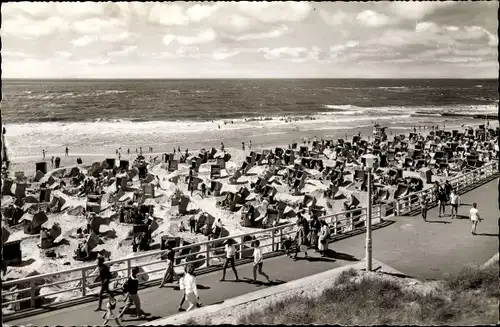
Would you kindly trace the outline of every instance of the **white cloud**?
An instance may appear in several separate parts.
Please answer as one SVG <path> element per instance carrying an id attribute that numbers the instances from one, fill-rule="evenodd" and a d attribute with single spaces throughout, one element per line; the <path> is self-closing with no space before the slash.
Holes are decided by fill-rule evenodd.
<path id="1" fill-rule="evenodd" d="M 95 59 L 83 59 L 76 62 L 77 65 L 85 65 L 89 66 L 100 65 L 106 65 L 110 63 L 112 61 L 108 58 L 97 58 Z"/>
<path id="2" fill-rule="evenodd" d="M 241 53 L 242 52 L 236 49 L 235 50 L 225 49 L 220 49 L 212 52 L 211 57 L 212 59 L 217 60 L 224 60 L 235 56 Z"/>
<path id="3" fill-rule="evenodd" d="M 62 16 L 66 17 L 70 17 L 74 19 L 82 17 L 95 16 L 99 16 L 105 13 L 105 7 L 110 3 L 101 2 L 103 3 L 95 2 L 56 2 L 55 5 L 55 11 Z M 25 7 L 31 7 L 32 3 L 30 5 Z"/>
<path id="4" fill-rule="evenodd" d="M 432 22 L 423 22 L 416 24 L 415 31 L 418 32 L 437 32 L 441 29 L 434 23 Z"/>
<path id="5" fill-rule="evenodd" d="M 138 47 L 136 46 L 125 46 L 120 50 L 116 51 L 112 51 L 108 53 L 108 56 L 115 57 L 120 57 L 129 55 L 135 51 Z"/>
<path id="6" fill-rule="evenodd" d="M 460 29 L 458 27 L 454 26 L 446 26 L 445 29 L 449 31 L 454 31 L 452 32 L 457 31 Z"/>
<path id="7" fill-rule="evenodd" d="M 3 36 L 4 35 L 25 38 L 32 38 L 50 35 L 56 32 L 65 32 L 68 30 L 69 26 L 67 22 L 56 16 L 43 20 L 37 21 L 33 21 L 22 16 L 17 16 L 13 19 L 5 19 L 6 17 L 4 14 L 4 19 L 1 30 Z"/>
<path id="8" fill-rule="evenodd" d="M 27 58 L 30 57 L 26 54 L 22 52 L 10 51 L 2 50 L 1 53 L 2 57 L 5 58 Z"/>
<path id="9" fill-rule="evenodd" d="M 130 32 L 126 31 L 122 32 L 116 33 L 105 34 L 100 37 L 100 38 L 103 42 L 112 43 L 117 43 L 122 42 L 130 38 L 132 35 Z"/>
<path id="10" fill-rule="evenodd" d="M 10 2 L 2 5 L 2 12 L 6 9 L 10 12 L 14 13 L 18 13 L 27 14 L 30 16 L 37 18 L 46 18 L 52 15 L 54 8 L 54 3 L 44 2 Z"/>
<path id="11" fill-rule="evenodd" d="M 297 22 L 306 19 L 309 15 L 312 9 L 311 5 L 306 2 L 282 2 L 278 1 L 274 2 L 245 2 L 238 2 L 236 5 L 242 13 L 249 16 L 266 23 L 285 22 Z"/>
<path id="12" fill-rule="evenodd" d="M 220 6 L 219 3 L 213 4 L 215 5 L 196 4 L 192 6 L 186 10 L 186 15 L 189 19 L 191 21 L 195 22 L 199 22 L 215 14 L 215 13 Z"/>
<path id="13" fill-rule="evenodd" d="M 303 47 L 281 47 L 277 48 L 262 48 L 258 49 L 258 52 L 263 53 L 265 58 L 268 59 L 278 59 L 284 57 L 292 57 L 297 58 L 307 53 L 308 49 Z"/>
<path id="14" fill-rule="evenodd" d="M 112 30 L 124 26 L 123 22 L 117 19 L 104 19 L 96 17 L 82 20 L 78 20 L 73 23 L 74 30 L 80 34 L 93 34 L 102 33 L 106 31 Z"/>
<path id="15" fill-rule="evenodd" d="M 321 9 L 319 12 L 320 17 L 322 18 L 325 23 L 331 26 L 337 26 L 343 24 L 347 21 L 349 17 L 347 13 L 346 13 L 341 10 L 337 10 L 335 13 L 331 14 L 325 10 Z"/>
<path id="16" fill-rule="evenodd" d="M 54 54 L 58 57 L 60 58 L 67 59 L 71 58 L 73 56 L 72 53 L 65 51 L 56 51 Z"/>
<path id="17" fill-rule="evenodd" d="M 351 40 L 346 43 L 332 46 L 330 46 L 330 52 L 333 54 L 337 54 L 351 48 L 354 48 L 359 46 L 359 42 L 354 40 Z"/>
<path id="18" fill-rule="evenodd" d="M 379 27 L 391 24 L 390 18 L 387 16 L 376 12 L 371 10 L 366 10 L 356 15 L 356 20 L 360 22 L 362 24 L 369 27 Z"/>
<path id="19" fill-rule="evenodd" d="M 175 3 L 170 4 L 168 3 L 155 3 L 151 9 L 149 15 L 149 21 L 155 23 L 168 26 L 187 25 L 189 21 L 188 17 L 185 13 L 183 8 L 179 5 Z"/>
<path id="20" fill-rule="evenodd" d="M 443 8 L 454 5 L 456 1 L 419 1 L 421 2 L 413 1 L 409 2 L 399 1 L 394 1 L 389 4 L 389 7 L 392 12 L 402 18 L 406 19 L 415 20 L 419 20 L 441 8 Z"/>
<path id="21" fill-rule="evenodd" d="M 168 45 L 175 41 L 179 44 L 189 46 L 189 45 L 209 43 L 215 40 L 217 36 L 216 32 L 212 28 L 208 28 L 200 32 L 196 35 L 192 36 L 182 36 L 178 35 L 168 34 L 163 37 L 163 44 Z"/>
<path id="22" fill-rule="evenodd" d="M 75 46 L 79 47 L 83 47 L 87 45 L 88 45 L 94 41 L 94 39 L 86 35 L 74 40 L 72 40 L 71 43 Z"/>
<path id="23" fill-rule="evenodd" d="M 278 38 L 286 34 L 289 30 L 290 29 L 286 26 L 281 26 L 281 27 L 274 29 L 270 31 L 258 33 L 244 34 L 233 38 L 237 41 L 257 40 L 261 39 L 274 38 Z"/>

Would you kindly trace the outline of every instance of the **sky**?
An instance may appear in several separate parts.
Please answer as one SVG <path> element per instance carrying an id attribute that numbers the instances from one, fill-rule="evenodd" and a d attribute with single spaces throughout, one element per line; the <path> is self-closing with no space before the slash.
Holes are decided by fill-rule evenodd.
<path id="1" fill-rule="evenodd" d="M 2 78 L 498 78 L 498 33 L 497 18 L 498 2 L 385 2 L 172 2 L 158 3 L 124 2 L 108 3 L 78 2 L 8 3 L 2 4 Z"/>

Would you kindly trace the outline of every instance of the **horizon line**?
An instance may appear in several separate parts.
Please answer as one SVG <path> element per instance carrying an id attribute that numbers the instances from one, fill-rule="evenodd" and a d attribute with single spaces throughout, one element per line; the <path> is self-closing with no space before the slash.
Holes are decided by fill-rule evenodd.
<path id="1" fill-rule="evenodd" d="M 373 77 L 343 77 L 339 78 L 325 77 L 206 77 L 202 78 L 190 77 L 168 77 L 163 78 L 159 77 L 101 77 L 48 77 L 26 78 L 21 78 L 5 77 L 1 80 L 426 80 L 424 79 L 431 80 L 498 80 L 498 77 L 438 77 L 440 78 L 432 77 L 379 77 L 381 78 Z"/>

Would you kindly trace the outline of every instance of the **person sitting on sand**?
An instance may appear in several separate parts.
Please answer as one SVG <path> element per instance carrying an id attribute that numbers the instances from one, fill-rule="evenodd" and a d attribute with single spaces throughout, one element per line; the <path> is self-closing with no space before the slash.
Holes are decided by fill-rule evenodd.
<path id="1" fill-rule="evenodd" d="M 181 221 L 179 227 L 179 232 L 186 232 L 187 230 L 185 226 L 183 221 Z"/>

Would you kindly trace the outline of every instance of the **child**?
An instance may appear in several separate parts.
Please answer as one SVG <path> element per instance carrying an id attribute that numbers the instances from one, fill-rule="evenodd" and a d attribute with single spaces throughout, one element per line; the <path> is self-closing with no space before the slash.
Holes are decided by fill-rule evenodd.
<path id="1" fill-rule="evenodd" d="M 291 257 L 291 255 L 290 253 L 293 242 L 291 238 L 286 236 L 283 242 L 283 248 L 285 249 L 285 253 L 287 257 Z"/>
<path id="2" fill-rule="evenodd" d="M 186 296 L 184 290 L 185 289 L 184 284 L 184 278 L 183 274 L 179 274 L 179 285 L 180 289 L 182 292 L 182 298 L 178 308 L 178 309 L 179 312 L 184 311 L 186 310 L 182 307 L 186 299 Z"/>
<path id="3" fill-rule="evenodd" d="M 114 310 L 116 307 L 116 300 L 114 297 L 110 297 L 106 306 L 107 310 L 106 311 L 102 317 L 104 319 L 103 326 L 106 326 L 109 320 L 114 319 L 117 325 L 121 327 L 121 324 L 118 316 L 115 315 Z"/>
<path id="4" fill-rule="evenodd" d="M 470 219 L 472 223 L 471 233 L 472 235 L 476 235 L 476 230 L 478 223 L 478 222 L 482 220 L 479 214 L 479 210 L 477 208 L 477 203 L 473 203 L 473 207 L 470 210 Z"/>

